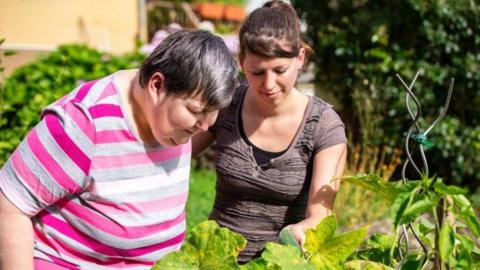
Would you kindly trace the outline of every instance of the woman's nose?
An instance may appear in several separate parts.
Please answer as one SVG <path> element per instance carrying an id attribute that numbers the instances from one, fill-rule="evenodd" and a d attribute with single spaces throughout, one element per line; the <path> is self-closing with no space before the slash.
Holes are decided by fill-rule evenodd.
<path id="1" fill-rule="evenodd" d="M 275 76 L 269 72 L 268 71 L 265 75 L 264 87 L 267 91 L 268 90 L 275 88 L 276 84 L 275 80 Z"/>
<path id="2" fill-rule="evenodd" d="M 207 131 L 210 126 L 213 125 L 216 120 L 218 114 L 218 110 L 217 110 L 210 112 L 206 113 L 203 117 L 198 120 L 196 125 L 198 129 L 202 130 L 203 131 Z"/>
<path id="3" fill-rule="evenodd" d="M 202 120 L 197 121 L 197 123 L 196 127 L 202 131 L 207 131 L 210 125 L 208 123 L 205 119 L 200 119 Z"/>

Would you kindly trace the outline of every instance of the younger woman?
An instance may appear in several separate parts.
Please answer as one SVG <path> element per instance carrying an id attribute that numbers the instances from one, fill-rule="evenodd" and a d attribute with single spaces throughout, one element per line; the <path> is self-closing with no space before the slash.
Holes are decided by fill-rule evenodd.
<path id="1" fill-rule="evenodd" d="M 239 260 L 242 264 L 259 255 L 267 241 L 275 241 L 281 228 L 288 226 L 299 242 L 303 244 L 305 230 L 314 227 L 326 216 L 330 214 L 337 187 L 330 179 L 342 174 L 346 157 L 346 139 L 343 123 L 331 106 L 319 98 L 306 96 L 295 88 L 295 82 L 310 49 L 302 41 L 298 17 L 291 6 L 281 1 L 269 1 L 248 16 L 239 33 L 240 47 L 239 59 L 249 85 L 238 87 L 231 105 L 221 112 L 214 126 L 207 132 L 194 137 L 194 154 L 201 151 L 216 139 L 216 163 L 217 179 L 215 204 L 210 217 L 220 224 L 244 235 L 248 241 L 247 247 L 240 253 Z"/>

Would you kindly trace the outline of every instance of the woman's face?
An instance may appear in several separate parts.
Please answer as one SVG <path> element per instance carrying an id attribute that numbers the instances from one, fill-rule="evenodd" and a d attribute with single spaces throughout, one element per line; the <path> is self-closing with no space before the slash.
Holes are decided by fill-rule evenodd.
<path id="1" fill-rule="evenodd" d="M 175 95 L 166 96 L 163 90 L 160 81 L 164 79 L 160 75 L 160 79 L 154 75 L 153 81 L 149 85 L 149 94 L 150 102 L 143 109 L 152 135 L 155 140 L 162 145 L 171 146 L 187 143 L 193 136 L 201 131 L 207 131 L 209 126 L 213 125 L 218 114 L 218 110 L 211 110 L 199 95 L 195 96 Z"/>
<path id="2" fill-rule="evenodd" d="M 210 126 L 214 123 L 218 114 L 218 110 L 207 110 L 206 105 L 201 99 L 200 97 L 189 97 L 172 95 L 164 98 L 166 99 L 154 107 L 154 116 L 150 123 L 150 128 L 155 139 L 162 145 L 170 146 L 187 143 L 194 135 L 202 131 L 207 131 Z"/>
<path id="3" fill-rule="evenodd" d="M 288 95 L 293 88 L 297 79 L 298 71 L 303 67 L 305 52 L 303 48 L 300 51 L 298 56 L 293 58 L 270 58 L 247 52 L 241 64 L 242 68 L 249 83 L 250 88 L 253 92 L 254 96 L 266 104 L 275 106 L 281 103 Z"/>

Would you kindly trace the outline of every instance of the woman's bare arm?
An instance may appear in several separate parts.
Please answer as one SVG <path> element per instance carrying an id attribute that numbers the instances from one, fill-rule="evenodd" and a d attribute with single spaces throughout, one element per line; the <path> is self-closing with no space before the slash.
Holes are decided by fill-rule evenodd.
<path id="1" fill-rule="evenodd" d="M 315 155 L 314 160 L 313 170 L 306 216 L 304 220 L 296 224 L 290 225 L 290 229 L 299 243 L 303 244 L 305 239 L 304 233 L 307 229 L 314 228 L 322 219 L 331 214 L 336 193 L 339 187 L 339 181 L 331 181 L 333 178 L 340 177 L 343 173 L 346 161 L 347 148 L 346 144 L 338 144 L 322 150 Z"/>
<path id="2" fill-rule="evenodd" d="M 22 212 L 9 201 L 0 190 L 0 269 L 8 269 L 31 270 L 33 269 L 33 246 L 34 244 L 32 223 L 30 217 Z"/>

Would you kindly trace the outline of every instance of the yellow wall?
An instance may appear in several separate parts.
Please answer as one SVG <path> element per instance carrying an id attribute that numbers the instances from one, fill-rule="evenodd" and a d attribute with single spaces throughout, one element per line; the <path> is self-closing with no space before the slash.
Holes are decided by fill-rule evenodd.
<path id="1" fill-rule="evenodd" d="M 116 53 L 122 53 L 132 51 L 135 45 L 135 40 L 139 30 L 139 13 L 138 0 L 0 0 L 0 38 L 5 38 L 5 42 L 2 47 L 20 50 L 53 50 L 57 45 L 67 43 L 83 43 L 101 50 Z"/>

